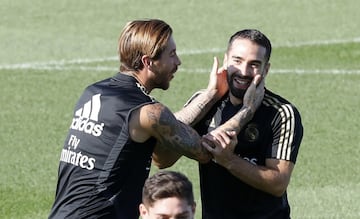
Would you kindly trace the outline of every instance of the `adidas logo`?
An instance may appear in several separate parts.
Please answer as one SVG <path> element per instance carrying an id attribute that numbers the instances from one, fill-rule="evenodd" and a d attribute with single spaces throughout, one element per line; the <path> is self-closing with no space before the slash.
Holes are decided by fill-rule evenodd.
<path id="1" fill-rule="evenodd" d="M 79 109 L 75 112 L 75 116 L 73 119 L 70 127 L 71 129 L 81 131 L 85 133 L 90 134 L 97 137 L 101 135 L 104 128 L 104 123 L 100 123 L 98 122 L 98 118 L 101 106 L 100 98 L 101 94 L 95 94 L 97 95 L 93 95 L 91 100 L 85 103 L 83 107 Z"/>

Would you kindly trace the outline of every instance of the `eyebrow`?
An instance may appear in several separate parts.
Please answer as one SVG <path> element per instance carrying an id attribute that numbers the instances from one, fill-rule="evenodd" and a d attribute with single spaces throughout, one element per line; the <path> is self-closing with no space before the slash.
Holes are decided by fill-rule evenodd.
<path id="1" fill-rule="evenodd" d="M 186 211 L 184 212 L 182 212 L 176 215 L 177 217 L 180 216 L 187 216 L 190 214 Z M 155 215 L 160 216 L 169 216 L 169 215 L 162 213 L 158 213 Z"/>
<path id="2" fill-rule="evenodd" d="M 251 60 L 250 63 L 262 64 L 261 63 L 263 62 L 259 60 Z M 242 57 L 233 55 L 234 56 L 230 56 L 234 59 L 237 59 L 244 60 Z"/>

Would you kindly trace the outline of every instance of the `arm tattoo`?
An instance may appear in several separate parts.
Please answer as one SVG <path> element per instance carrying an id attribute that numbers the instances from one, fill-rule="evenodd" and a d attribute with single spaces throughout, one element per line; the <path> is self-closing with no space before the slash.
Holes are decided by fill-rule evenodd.
<path id="1" fill-rule="evenodd" d="M 213 105 L 217 100 L 214 96 L 215 94 L 211 91 L 204 91 L 197 93 L 193 96 L 191 100 L 189 100 L 185 107 L 179 111 L 175 113 L 175 117 L 180 121 L 188 125 L 194 126 L 193 125 L 195 124 L 210 110 Z"/>
<path id="2" fill-rule="evenodd" d="M 151 121 L 153 132 L 157 134 L 158 145 L 165 147 L 171 150 L 174 150 L 190 158 L 201 161 L 209 160 L 211 157 L 210 153 L 201 145 L 201 138 L 194 129 L 186 125 L 181 122 L 177 121 L 173 114 L 165 107 L 156 104 L 152 112 L 148 112 L 148 117 Z"/>
<path id="3" fill-rule="evenodd" d="M 234 130 L 238 135 L 242 129 L 247 123 L 249 121 L 250 121 L 253 115 L 253 114 L 248 108 L 244 107 L 245 108 L 240 109 L 235 115 L 223 124 L 221 126 L 222 129 L 227 130 Z"/>

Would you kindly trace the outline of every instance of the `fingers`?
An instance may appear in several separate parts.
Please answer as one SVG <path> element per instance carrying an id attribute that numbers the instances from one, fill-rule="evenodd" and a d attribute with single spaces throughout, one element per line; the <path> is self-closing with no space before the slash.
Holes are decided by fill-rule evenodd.
<path id="1" fill-rule="evenodd" d="M 226 131 L 226 134 L 231 138 L 238 136 L 236 135 L 236 131 Z"/>
<path id="2" fill-rule="evenodd" d="M 228 90 L 227 77 L 227 73 L 224 67 L 222 65 L 219 69 L 219 65 L 218 58 L 215 56 L 213 60 L 213 64 L 212 69 L 210 74 L 210 78 L 207 89 L 210 91 L 215 91 L 214 98 L 217 99 L 221 98 Z"/>
<path id="3" fill-rule="evenodd" d="M 203 140 L 203 142 L 202 140 L 203 144 L 205 144 L 211 147 L 214 147 L 214 143 L 213 142 L 217 140 L 214 138 L 215 137 L 209 134 L 206 135 L 204 135 L 202 136 Z"/>
<path id="4" fill-rule="evenodd" d="M 214 59 L 212 69 L 210 73 L 210 78 L 208 86 L 208 89 L 212 90 L 216 89 L 217 83 L 218 66 L 218 62 L 217 57 L 214 57 Z"/>
<path id="5" fill-rule="evenodd" d="M 251 111 L 255 111 L 261 103 L 264 95 L 265 90 L 264 85 L 265 87 L 263 78 L 259 73 L 257 76 L 256 74 L 251 84 L 245 93 L 243 103 L 244 101 L 244 106 L 250 107 L 253 110 Z"/>
<path id="6" fill-rule="evenodd" d="M 203 146 L 210 152 L 214 151 L 213 150 L 216 146 L 212 144 L 209 144 L 209 142 L 203 141 L 202 142 L 202 146 Z"/>
<path id="7" fill-rule="evenodd" d="M 226 68 L 223 66 L 219 67 L 218 57 L 217 59 L 216 55 L 214 58 L 213 65 L 211 72 L 211 74 L 212 76 L 217 74 L 220 75 L 225 75 L 226 77 Z"/>
<path id="8" fill-rule="evenodd" d="M 258 98 L 262 99 L 264 95 L 265 91 L 265 87 L 263 79 L 258 86 L 256 90 L 256 94 L 257 98 Z"/>
<path id="9" fill-rule="evenodd" d="M 203 136 L 202 137 L 202 145 L 209 151 L 213 151 L 214 148 L 216 148 L 216 146 L 220 146 L 220 144 L 213 135 L 208 134 Z"/>
<path id="10" fill-rule="evenodd" d="M 261 80 L 261 75 L 255 75 L 255 76 L 252 81 L 252 82 L 248 88 L 247 90 L 249 90 L 249 92 L 253 92 L 256 88 L 260 82 Z"/>
<path id="11" fill-rule="evenodd" d="M 226 145 L 230 143 L 231 140 L 228 135 L 224 132 L 218 132 L 220 133 L 216 133 L 218 134 L 214 136 L 216 140 L 220 143 L 220 146 L 224 148 L 225 146 L 226 148 Z"/>
<path id="12" fill-rule="evenodd" d="M 265 89 L 265 84 L 264 80 L 261 80 L 259 84 L 258 83 L 258 88 L 260 91 L 264 91 Z"/>
<path id="13" fill-rule="evenodd" d="M 220 147 L 225 148 L 229 145 L 232 145 L 232 142 L 237 141 L 236 131 L 225 131 L 217 130 L 219 131 L 214 131 L 204 137 L 209 140 L 211 141 L 218 146 L 222 146 Z"/>
<path id="14" fill-rule="evenodd" d="M 203 147 L 209 151 L 213 156 L 213 161 L 218 160 L 221 164 L 223 160 L 227 160 L 227 156 L 234 153 L 234 150 L 238 142 L 236 132 L 234 131 L 222 131 L 223 135 L 218 135 L 214 136 L 214 135 L 209 133 L 202 138 L 202 143 Z"/>
<path id="15" fill-rule="evenodd" d="M 249 93 L 250 92 L 253 91 L 258 87 L 260 86 L 258 85 L 264 84 L 264 80 L 261 79 L 263 79 L 262 75 L 258 74 L 256 75 L 255 75 L 252 81 L 252 82 L 249 87 L 248 90 L 250 89 Z"/>
<path id="16" fill-rule="evenodd" d="M 227 85 L 227 79 L 226 81 L 227 77 L 227 70 L 222 67 L 221 66 L 218 70 L 217 74 L 218 80 L 219 81 L 223 83 L 226 83 Z"/>
<path id="17" fill-rule="evenodd" d="M 233 147 L 234 147 L 236 146 L 238 142 L 237 135 L 236 131 L 226 131 L 226 133 L 228 136 L 230 140 L 229 145 Z"/>
<path id="18" fill-rule="evenodd" d="M 256 95 L 255 93 L 257 100 L 258 100 L 261 102 L 264 96 L 265 90 L 265 82 L 263 81 L 266 81 L 261 79 L 263 79 L 262 76 L 258 77 L 253 79 L 256 80 L 257 85 L 256 90 Z M 257 101 L 255 101 L 257 102 L 259 101 Z M 258 104 L 260 103 L 256 103 Z"/>
<path id="19" fill-rule="evenodd" d="M 217 57 L 214 57 L 214 60 L 212 69 L 211 74 L 214 75 L 212 74 L 217 74 L 218 72 L 218 61 Z"/>

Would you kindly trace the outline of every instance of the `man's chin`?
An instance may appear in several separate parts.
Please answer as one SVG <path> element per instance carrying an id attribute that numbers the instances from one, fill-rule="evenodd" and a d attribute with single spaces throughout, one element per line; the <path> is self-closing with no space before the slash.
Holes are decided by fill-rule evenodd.
<path id="1" fill-rule="evenodd" d="M 231 94 L 235 97 L 240 99 L 244 99 L 243 98 L 246 92 L 246 90 L 240 89 L 242 90 L 238 89 L 230 89 Z"/>

